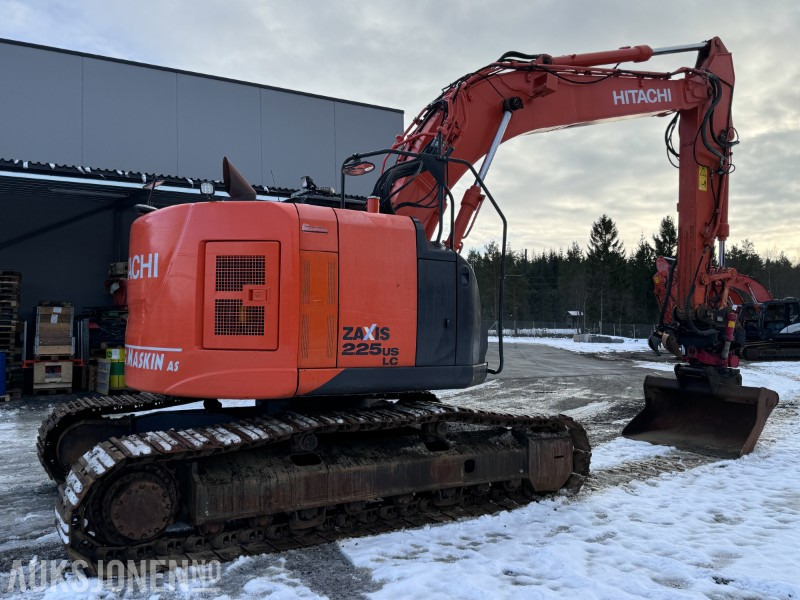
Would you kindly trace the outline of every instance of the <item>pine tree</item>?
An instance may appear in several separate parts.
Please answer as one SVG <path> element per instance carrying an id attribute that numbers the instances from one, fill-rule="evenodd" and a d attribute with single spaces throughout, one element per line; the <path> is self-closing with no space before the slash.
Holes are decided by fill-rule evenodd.
<path id="1" fill-rule="evenodd" d="M 658 234 L 652 236 L 654 247 L 655 256 L 675 257 L 677 252 L 678 237 L 675 222 L 671 216 L 666 216 L 661 221 Z"/>
<path id="2" fill-rule="evenodd" d="M 628 268 L 630 279 L 631 309 L 630 316 L 633 323 L 654 323 L 657 318 L 657 305 L 653 291 L 653 283 L 652 278 L 655 271 L 655 262 L 656 254 L 654 250 L 642 235 L 635 251 L 629 261 Z"/>
<path id="3" fill-rule="evenodd" d="M 581 248 L 577 242 L 572 242 L 565 256 L 560 254 L 562 264 L 558 283 L 559 297 L 563 311 L 575 310 L 585 313 L 587 298 L 587 286 L 586 263 Z"/>
<path id="4" fill-rule="evenodd" d="M 659 233 L 653 236 L 654 249 L 643 235 L 628 260 L 614 221 L 604 214 L 592 226 L 588 248 L 585 254 L 577 242 L 573 242 L 566 251 L 545 251 L 530 256 L 507 248 L 504 316 L 508 327 L 510 318 L 520 321 L 563 321 L 567 311 L 575 310 L 585 312 L 587 325 L 600 320 L 601 302 L 604 323 L 654 323 L 658 316 L 652 285 L 655 258 L 659 249 L 667 256 L 676 254 L 671 232 L 674 225 L 669 217 L 663 219 Z M 771 290 L 774 297 L 800 296 L 800 265 L 793 265 L 783 252 L 774 251 L 763 258 L 757 253 L 752 242 L 745 240 L 729 248 L 727 265 L 759 280 Z M 498 319 L 497 294 L 500 271 L 500 246 L 491 241 L 482 251 L 470 250 L 466 259 L 474 269 L 481 296 L 483 318 L 491 322 Z"/>
<path id="5" fill-rule="evenodd" d="M 626 294 L 625 285 L 627 279 L 625 269 L 625 254 L 623 244 L 619 239 L 617 226 L 611 218 L 604 214 L 592 225 L 587 256 L 587 263 L 589 270 L 589 300 L 587 308 L 589 320 L 604 322 L 620 321 L 625 310 L 624 301 Z"/>
<path id="6" fill-rule="evenodd" d="M 763 279 L 764 266 L 764 262 L 755 250 L 753 243 L 746 238 L 741 244 L 741 247 L 737 245 L 733 245 L 726 251 L 726 266 L 734 268 L 741 273 L 760 280 Z"/>

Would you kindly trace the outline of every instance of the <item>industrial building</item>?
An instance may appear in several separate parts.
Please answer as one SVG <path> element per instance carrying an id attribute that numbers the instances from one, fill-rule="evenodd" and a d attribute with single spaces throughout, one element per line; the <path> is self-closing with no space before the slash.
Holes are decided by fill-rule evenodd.
<path id="1" fill-rule="evenodd" d="M 200 182 L 215 181 L 217 199 L 223 198 L 221 163 L 225 155 L 254 186 L 261 201 L 284 200 L 298 187 L 301 176 L 311 176 L 317 185 L 339 188 L 341 162 L 352 153 L 385 148 L 403 128 L 403 114 L 400 110 L 146 64 L 0 39 L 0 130 L 0 198 L 5 212 L 0 222 L 0 280 L 0 327 L 0 351 L 5 343 L 8 355 L 33 359 L 40 304 L 72 306 L 75 321 L 73 357 L 82 357 L 89 345 L 78 324 L 95 309 L 121 305 L 113 296 L 127 260 L 128 229 L 137 216 L 136 204 L 150 204 L 157 207 L 201 200 Z M 347 194 L 368 195 L 377 173 L 348 181 Z M 27 324 L 27 345 L 23 348 L 16 321 Z M 15 272 L 22 276 L 16 285 Z"/>

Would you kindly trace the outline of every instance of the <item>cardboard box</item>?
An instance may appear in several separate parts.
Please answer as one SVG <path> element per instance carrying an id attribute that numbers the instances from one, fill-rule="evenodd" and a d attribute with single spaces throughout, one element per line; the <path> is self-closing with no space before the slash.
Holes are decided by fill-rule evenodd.
<path id="1" fill-rule="evenodd" d="M 33 391 L 52 389 L 72 389 L 73 364 L 72 361 L 42 361 L 40 362 L 35 362 L 33 368 Z"/>
<path id="2" fill-rule="evenodd" d="M 51 355 L 65 355 L 72 356 L 74 352 L 73 325 L 73 307 L 69 305 L 37 305 L 36 327 L 34 341 L 34 356 Z"/>

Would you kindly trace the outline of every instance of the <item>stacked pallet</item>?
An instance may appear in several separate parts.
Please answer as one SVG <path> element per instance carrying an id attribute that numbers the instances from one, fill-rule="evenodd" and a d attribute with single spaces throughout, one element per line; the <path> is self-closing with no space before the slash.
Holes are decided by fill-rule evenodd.
<path id="1" fill-rule="evenodd" d="M 0 270 L 0 351 L 3 355 L 4 362 L 0 367 L 4 374 L 3 379 L 0 383 L 0 400 L 6 400 L 21 396 L 23 384 L 22 357 L 22 322 L 19 318 L 21 276 L 20 272 Z"/>
<path id="2" fill-rule="evenodd" d="M 72 391 L 73 355 L 74 351 L 73 330 L 73 308 L 70 302 L 40 302 L 36 309 L 36 326 L 34 342 L 33 381 L 33 393 L 52 392 L 68 392 Z"/>

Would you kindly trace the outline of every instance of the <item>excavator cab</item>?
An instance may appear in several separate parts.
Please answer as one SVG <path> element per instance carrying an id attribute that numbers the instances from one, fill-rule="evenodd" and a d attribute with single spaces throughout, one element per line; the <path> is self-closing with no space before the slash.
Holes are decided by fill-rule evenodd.
<path id="1" fill-rule="evenodd" d="M 768 388 L 744 386 L 738 369 L 719 369 L 715 367 L 680 364 L 675 367 L 675 378 L 647 376 L 644 383 L 645 407 L 622 431 L 623 436 L 656 444 L 672 446 L 724 458 L 735 458 L 752 452 L 770 414 L 778 402 L 778 394 Z"/>

